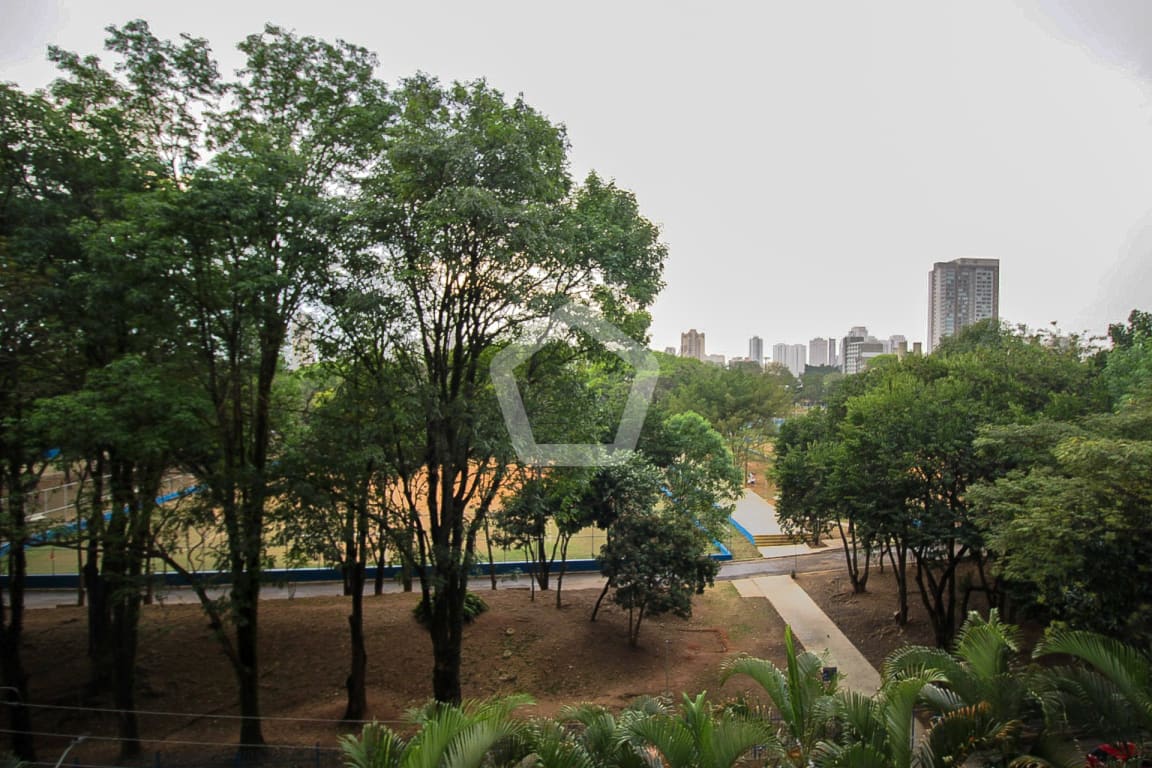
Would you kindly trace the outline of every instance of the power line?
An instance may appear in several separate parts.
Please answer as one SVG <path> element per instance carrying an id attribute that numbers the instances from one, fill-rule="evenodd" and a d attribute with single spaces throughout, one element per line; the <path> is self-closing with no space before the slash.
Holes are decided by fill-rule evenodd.
<path id="1" fill-rule="evenodd" d="M 389 725 L 408 725 L 408 721 L 392 720 L 345 720 L 341 719 L 275 716 L 260 716 L 256 717 L 221 713 L 217 714 L 181 712 L 170 712 L 150 710 L 136 710 L 30 703 L 26 704 L 10 701 L 0 701 L 0 704 L 40 709 L 86 712 L 111 715 L 133 713 L 139 716 L 178 717 L 192 719 L 217 719 L 240 720 L 258 719 L 263 721 L 304 722 L 331 724 L 361 725 L 374 722 Z"/>
<path id="2" fill-rule="evenodd" d="M 257 745 L 225 744 L 218 742 L 209 742 L 188 740 L 154 739 L 139 737 L 133 741 L 152 744 L 161 744 L 173 746 L 189 746 L 223 748 L 242 748 L 247 749 L 256 748 L 270 750 L 282 749 L 293 750 L 315 750 L 327 752 L 342 752 L 339 747 L 322 747 L 318 745 L 294 744 L 261 744 Z M 110 742 L 121 742 L 121 738 L 117 736 L 100 736 L 88 734 L 67 734 L 51 732 L 33 731 L 22 731 L 0 728 L 0 733 L 7 734 L 19 734 L 37 737 L 47 737 L 70 740 L 74 741 L 81 738 L 87 742 L 101 741 Z"/>

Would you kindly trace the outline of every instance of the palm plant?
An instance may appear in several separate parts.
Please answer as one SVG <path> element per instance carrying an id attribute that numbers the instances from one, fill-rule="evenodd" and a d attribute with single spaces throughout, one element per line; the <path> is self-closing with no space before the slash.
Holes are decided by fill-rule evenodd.
<path id="1" fill-rule="evenodd" d="M 835 676 L 828 680 L 824 680 L 824 661 L 812 652 L 797 653 L 790 626 L 785 626 L 786 667 L 782 670 L 770 661 L 746 656 L 737 657 L 726 662 L 722 669 L 722 681 L 726 682 L 732 676 L 740 674 L 750 677 L 765 691 L 782 722 L 782 728 L 777 738 L 783 742 L 790 764 L 800 767 L 807 766 L 813 749 L 824 735 L 832 713 L 832 697 L 836 690 L 838 681 Z"/>
<path id="2" fill-rule="evenodd" d="M 1048 677 L 1034 668 L 1028 668 L 1019 663 L 1020 633 L 1016 626 L 1001 622 L 994 608 L 986 621 L 976 612 L 970 613 L 959 633 L 953 651 L 921 646 L 907 646 L 892 653 L 883 666 L 884 680 L 922 679 L 929 672 L 937 681 L 921 687 L 920 700 L 938 720 L 934 730 L 945 722 L 964 722 L 964 716 L 947 721 L 953 713 L 966 712 L 965 718 L 979 713 L 978 721 L 1001 723 L 1005 729 L 1000 737 L 986 741 L 981 758 L 986 764 L 1007 764 L 1025 754 L 1042 764 L 1059 765 L 1083 763 L 1070 741 L 1057 731 L 1060 724 L 1056 702 Z"/>
<path id="3" fill-rule="evenodd" d="M 989 705 L 959 706 L 938 719 L 922 737 L 916 737 L 915 709 L 928 691 L 930 695 L 944 679 L 939 672 L 927 671 L 921 675 L 888 681 L 879 693 L 871 697 L 852 691 L 838 692 L 835 702 L 835 718 L 839 728 L 839 739 L 821 741 L 813 751 L 813 763 L 824 768 L 943 768 L 962 764 L 971 756 L 1000 744 L 1011 737 L 1014 725 L 992 716 Z"/>
<path id="4" fill-rule="evenodd" d="M 408 713 L 408 719 L 419 728 L 412 737 L 405 739 L 390 728 L 378 723 L 366 723 L 359 738 L 351 735 L 340 738 L 341 747 L 351 768 L 478 768 L 489 763 L 504 764 L 523 756 L 515 753 L 507 755 L 505 759 L 494 759 L 494 754 L 500 747 L 514 744 L 524 731 L 525 725 L 512 717 L 513 709 L 533 703 L 530 697 L 519 695 L 496 699 L 469 702 L 456 706 L 435 702 Z"/>
<path id="5" fill-rule="evenodd" d="M 655 750 L 653 764 L 667 768 L 729 768 L 755 747 L 773 755 L 782 755 L 783 751 L 770 726 L 762 720 L 740 716 L 731 710 L 723 709 L 717 711 L 707 702 L 705 692 L 693 698 L 683 695 L 680 715 L 663 714 L 635 720 L 628 725 L 627 729 L 633 739 Z"/>
<path id="6" fill-rule="evenodd" d="M 651 757 L 631 729 L 636 723 L 652 717 L 669 715 L 670 709 L 659 699 L 641 696 L 616 716 L 601 705 L 585 704 L 566 707 L 561 710 L 557 721 L 544 721 L 533 723 L 529 731 L 528 740 L 536 757 L 535 765 L 563 768 L 651 768 Z"/>
<path id="7" fill-rule="evenodd" d="M 1145 652 L 1112 638 L 1084 630 L 1052 630 L 1033 652 L 1034 660 L 1059 655 L 1070 656 L 1088 666 L 1062 665 L 1048 670 L 1055 689 L 1059 691 L 1065 714 L 1071 726 L 1099 735 L 1126 740 L 1148 737 L 1152 732 L 1152 660 Z"/>

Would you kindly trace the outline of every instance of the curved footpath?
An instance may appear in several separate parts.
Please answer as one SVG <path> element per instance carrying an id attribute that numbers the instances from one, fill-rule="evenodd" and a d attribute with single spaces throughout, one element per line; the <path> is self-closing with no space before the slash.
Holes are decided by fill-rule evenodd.
<path id="1" fill-rule="evenodd" d="M 841 686 L 870 695 L 880 687 L 881 678 L 878 672 L 819 606 L 789 574 L 757 575 L 731 579 L 735 587 L 744 598 L 767 598 L 806 650 L 825 656 L 827 665 L 835 667 L 843 677 Z M 774 535 L 782 533 L 773 505 L 747 489 L 744 496 L 738 503 L 732 518 L 753 535 Z M 802 556 L 806 562 L 816 551 L 827 554 L 828 550 L 813 550 L 803 545 L 758 548 L 764 557 L 773 559 L 792 558 L 796 563 Z M 833 551 L 837 564 L 840 560 L 840 553 Z"/>

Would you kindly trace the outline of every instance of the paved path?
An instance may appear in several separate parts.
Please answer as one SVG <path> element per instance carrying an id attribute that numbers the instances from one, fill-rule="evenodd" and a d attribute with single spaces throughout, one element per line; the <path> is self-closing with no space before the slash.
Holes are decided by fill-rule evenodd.
<path id="1" fill-rule="evenodd" d="M 779 535 L 784 533 L 776 515 L 774 506 L 750 489 L 745 489 L 744 496 L 737 501 L 731 518 L 752 535 Z M 781 546 L 759 547 L 758 550 L 764 558 L 791 557 L 808 554 L 814 550 L 803 544 L 789 544 Z"/>
<path id="2" fill-rule="evenodd" d="M 804 590 L 789 575 L 768 575 L 736 580 L 732 583 L 743 597 L 765 597 L 770 601 L 805 649 L 820 655 L 827 651 L 828 665 L 836 667 L 843 676 L 842 687 L 870 695 L 876 692 L 881 682 L 879 673 Z"/>
<path id="3" fill-rule="evenodd" d="M 774 506 L 750 489 L 745 489 L 743 497 L 737 500 L 732 518 L 752 534 L 779 534 L 783 532 L 777 520 Z"/>

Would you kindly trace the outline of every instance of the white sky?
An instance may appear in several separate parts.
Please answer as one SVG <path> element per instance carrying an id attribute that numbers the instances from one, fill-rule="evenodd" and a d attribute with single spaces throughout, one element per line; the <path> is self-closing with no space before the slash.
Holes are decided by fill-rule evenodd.
<path id="1" fill-rule="evenodd" d="M 636 192 L 644 214 L 661 225 L 669 250 L 665 290 L 654 308 L 653 347 L 679 346 L 679 332 L 694 327 L 707 333 L 707 351 L 746 356 L 748 336 L 796 344 L 866 324 L 875 335 L 924 340 L 928 272 L 934 262 L 974 256 L 1001 259 L 1001 315 L 1010 322 L 1100 332 L 1136 307 L 1152 309 L 1152 1 L 1133 0 L 965 0 L 964 4 L 907 0 L 737 3 L 583 2 L 306 2 L 27 2 L 0 0 L 0 77 L 28 88 L 45 85 L 54 73 L 43 57 L 48 43 L 85 53 L 100 53 L 106 25 L 141 17 L 165 38 L 184 32 L 208 38 L 227 70 L 240 64 L 234 44 L 270 20 L 302 34 L 347 39 L 377 52 L 387 82 L 422 70 L 447 80 L 483 77 L 509 95 L 523 93 L 528 102 L 568 128 L 576 179 L 592 168 Z"/>

